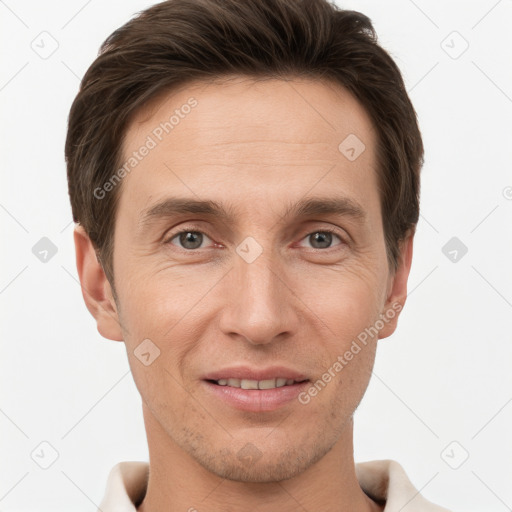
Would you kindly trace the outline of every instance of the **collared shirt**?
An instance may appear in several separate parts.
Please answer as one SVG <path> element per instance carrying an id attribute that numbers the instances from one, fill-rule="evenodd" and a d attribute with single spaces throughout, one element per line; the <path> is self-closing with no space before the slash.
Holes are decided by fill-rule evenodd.
<path id="1" fill-rule="evenodd" d="M 356 476 L 363 491 L 371 498 L 378 502 L 386 502 L 384 512 L 451 512 L 447 509 L 443 508 L 428 501 L 419 493 L 410 481 L 401 465 L 394 460 L 376 460 L 356 464 Z M 104 497 L 98 510 L 102 512 L 136 512 L 136 507 L 142 500 L 146 491 L 149 473 L 149 463 L 129 461 L 116 464 L 110 472 Z"/>

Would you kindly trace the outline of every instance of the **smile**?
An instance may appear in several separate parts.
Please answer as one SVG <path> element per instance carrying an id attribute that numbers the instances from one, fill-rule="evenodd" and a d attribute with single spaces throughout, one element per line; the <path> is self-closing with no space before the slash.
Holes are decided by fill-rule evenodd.
<path id="1" fill-rule="evenodd" d="M 289 386 L 302 381 L 296 381 L 293 379 L 289 379 L 282 377 L 278 377 L 278 378 L 262 380 L 240 379 L 234 378 L 224 379 L 220 379 L 216 381 L 212 381 L 221 386 L 226 386 L 248 390 L 258 390 L 280 388 L 280 387 Z"/>

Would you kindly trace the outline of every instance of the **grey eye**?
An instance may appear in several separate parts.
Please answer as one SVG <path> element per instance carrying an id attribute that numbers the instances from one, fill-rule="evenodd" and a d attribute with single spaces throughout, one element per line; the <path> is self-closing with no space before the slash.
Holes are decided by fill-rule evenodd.
<path id="1" fill-rule="evenodd" d="M 319 249 L 323 248 L 327 248 L 331 246 L 333 237 L 333 234 L 329 232 L 323 232 L 319 231 L 311 234 L 308 236 L 310 244 L 313 248 L 317 248 Z"/>
<path id="2" fill-rule="evenodd" d="M 174 238 L 179 238 L 179 242 L 184 249 L 190 250 L 199 248 L 202 244 L 203 240 L 203 234 L 199 232 L 187 231 L 188 232 L 183 232 L 179 234 Z"/>

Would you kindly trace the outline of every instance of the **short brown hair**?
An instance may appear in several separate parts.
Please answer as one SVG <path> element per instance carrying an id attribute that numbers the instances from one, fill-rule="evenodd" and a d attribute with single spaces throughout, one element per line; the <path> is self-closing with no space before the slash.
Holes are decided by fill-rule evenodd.
<path id="1" fill-rule="evenodd" d="M 361 13 L 341 9 L 326 0 L 168 0 L 143 11 L 110 35 L 102 45 L 98 56 L 86 72 L 70 111 L 65 149 L 69 190 L 74 221 L 81 224 L 92 240 L 109 282 L 114 287 L 112 261 L 116 207 L 122 187 L 118 186 L 104 198 L 98 199 L 93 191 L 107 182 L 121 164 L 123 139 L 130 121 L 141 106 L 164 91 L 194 81 L 210 82 L 229 75 L 265 78 L 301 77 L 333 81 L 351 92 L 367 111 L 377 132 L 377 153 L 382 217 L 389 266 L 396 270 L 399 262 L 399 244 L 416 226 L 419 215 L 420 170 L 423 163 L 423 144 L 414 109 L 407 94 L 400 71 L 390 55 L 379 45 L 370 19 Z"/>

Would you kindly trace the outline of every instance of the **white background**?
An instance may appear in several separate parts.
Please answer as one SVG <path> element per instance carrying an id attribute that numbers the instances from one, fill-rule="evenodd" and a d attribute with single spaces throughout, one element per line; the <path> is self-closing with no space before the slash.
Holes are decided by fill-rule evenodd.
<path id="1" fill-rule="evenodd" d="M 355 419 L 355 461 L 390 458 L 401 463 L 414 484 L 426 498 L 456 511 L 503 512 L 512 508 L 512 374 L 510 370 L 512 359 L 512 169 L 512 0 L 452 1 L 399 0 L 383 1 L 345 1 L 341 6 L 362 11 L 373 20 L 380 42 L 400 65 L 419 118 L 427 154 L 422 179 L 422 203 L 407 303 L 394 336 L 379 342 L 375 373 Z M 2 231 L 0 294 L 2 356 L 0 364 L 0 510 L 93 511 L 100 502 L 110 467 L 120 460 L 148 460 L 139 396 L 130 375 L 123 344 L 102 339 L 82 300 L 75 267 L 63 148 L 68 112 L 82 76 L 105 38 L 137 11 L 152 4 L 145 1 L 0 1 L 0 32 L 3 59 L 0 76 L 2 186 L 0 192 L 0 220 Z M 59 453 L 58 459 L 45 471 L 29 455 L 45 440 Z M 44 30 L 59 43 L 56 51 L 44 60 L 30 46 Z M 56 245 L 58 252 L 45 264 L 35 257 L 31 248 L 44 236 Z M 468 247 L 468 253 L 453 263 L 441 250 L 454 235 Z M 459 463 L 468 451 L 469 457 L 457 470 L 448 466 Z"/>

